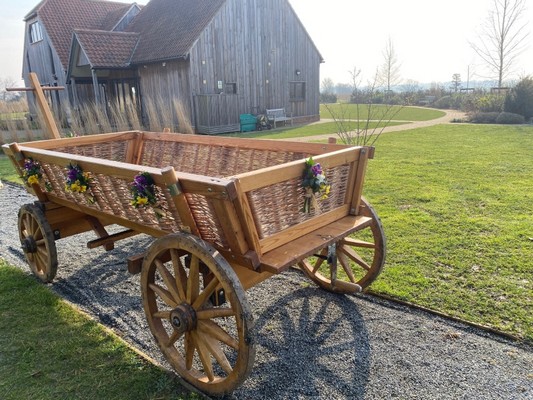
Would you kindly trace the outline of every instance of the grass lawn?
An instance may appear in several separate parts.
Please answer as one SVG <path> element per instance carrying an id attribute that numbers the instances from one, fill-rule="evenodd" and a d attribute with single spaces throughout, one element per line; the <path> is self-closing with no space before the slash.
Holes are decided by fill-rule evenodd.
<path id="1" fill-rule="evenodd" d="M 440 110 L 426 108 L 405 106 L 407 107 L 393 106 L 389 111 L 388 106 L 382 105 L 373 105 L 370 111 L 371 119 L 380 119 L 383 115 L 385 121 L 391 118 L 396 121 L 426 121 L 442 117 L 447 114 Z M 347 119 L 356 119 L 359 112 L 359 119 L 364 121 L 368 119 L 369 112 L 366 105 L 362 104 L 337 103 L 337 104 L 320 105 L 320 116 L 324 119 L 330 119 L 332 116 L 328 108 L 337 116 L 342 116 Z"/>
<path id="2" fill-rule="evenodd" d="M 8 157 L 2 152 L 0 155 L 0 180 L 10 181 L 20 183 L 23 181 L 20 179 Z"/>
<path id="3" fill-rule="evenodd" d="M 377 143 L 376 158 L 370 162 L 364 192 L 381 217 L 388 240 L 387 267 L 371 288 L 376 291 L 453 315 L 474 322 L 491 326 L 533 341 L 533 127 L 516 127 L 481 125 L 441 125 L 429 128 L 382 135 Z"/>
<path id="4" fill-rule="evenodd" d="M 247 138 L 278 139 L 286 139 L 322 135 L 327 134 L 336 135 L 337 129 L 336 123 L 332 122 L 326 122 L 322 123 L 318 123 L 291 127 L 291 126 L 280 128 L 273 130 L 268 130 L 225 134 L 221 136 Z M 377 121 L 369 124 L 369 130 L 372 130 L 376 128 L 380 125 Z M 402 122 L 391 122 L 385 125 L 392 126 L 405 124 Z"/>
<path id="5" fill-rule="evenodd" d="M 46 287 L 17 268 L 8 266 L 0 259 L 0 391 L 2 400 L 37 399 L 42 400 L 73 399 L 194 399 L 199 397 L 190 394 L 181 387 L 176 377 L 144 360 L 117 339 L 105 332 L 98 324 L 79 313 L 57 297 Z"/>

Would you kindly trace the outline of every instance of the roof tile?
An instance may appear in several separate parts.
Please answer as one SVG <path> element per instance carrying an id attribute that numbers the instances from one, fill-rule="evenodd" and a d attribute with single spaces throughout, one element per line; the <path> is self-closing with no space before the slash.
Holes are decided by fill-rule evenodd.
<path id="1" fill-rule="evenodd" d="M 123 68 L 128 67 L 134 49 L 138 41 L 139 37 L 139 33 L 119 32 L 113 32 L 97 30 L 76 30 L 75 33 L 79 43 L 86 54 L 91 63 L 91 68 Z"/>

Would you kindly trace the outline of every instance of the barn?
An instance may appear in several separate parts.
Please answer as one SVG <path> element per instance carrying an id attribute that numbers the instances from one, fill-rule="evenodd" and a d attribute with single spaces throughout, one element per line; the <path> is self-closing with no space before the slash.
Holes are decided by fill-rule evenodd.
<path id="1" fill-rule="evenodd" d="M 81 107 L 88 102 L 107 104 L 112 101 L 133 102 L 146 119 L 146 104 L 153 103 L 180 101 L 198 133 L 210 134 L 237 131 L 240 127 L 239 115 L 249 113 L 264 113 L 268 109 L 282 109 L 298 123 L 319 120 L 319 69 L 323 59 L 295 12 L 287 0 L 152 0 L 144 6 L 97 0 L 43 0 L 25 17 L 26 27 L 23 76 L 26 80 L 29 72 L 35 72 L 43 83 L 67 87 L 65 93 L 54 92 L 53 105 L 58 110 Z"/>

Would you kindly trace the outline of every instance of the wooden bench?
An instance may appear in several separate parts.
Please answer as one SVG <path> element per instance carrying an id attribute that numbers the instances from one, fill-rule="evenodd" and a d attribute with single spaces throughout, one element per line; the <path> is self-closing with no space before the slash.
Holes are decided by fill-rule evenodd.
<path id="1" fill-rule="evenodd" d="M 276 123 L 279 122 L 284 122 L 284 123 L 288 121 L 292 124 L 292 117 L 286 115 L 285 108 L 280 108 L 278 109 L 267 109 L 266 112 L 268 120 L 273 122 L 273 125 L 275 129 L 276 127 Z"/>

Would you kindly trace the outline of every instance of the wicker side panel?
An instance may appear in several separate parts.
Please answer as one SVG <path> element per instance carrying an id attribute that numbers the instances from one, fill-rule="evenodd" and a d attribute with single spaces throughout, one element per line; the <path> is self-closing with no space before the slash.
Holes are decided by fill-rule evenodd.
<path id="1" fill-rule="evenodd" d="M 196 194 L 189 194 L 186 194 L 187 200 L 195 221 L 200 232 L 200 237 L 204 240 L 223 248 L 229 248 L 228 244 L 223 231 L 211 202 L 204 196 Z"/>
<path id="2" fill-rule="evenodd" d="M 298 152 L 287 152 L 256 149 L 247 149 L 235 147 L 210 145 L 182 142 L 175 142 L 152 140 L 145 140 L 143 146 L 141 161 L 142 165 L 161 168 L 167 166 L 172 166 L 178 171 L 219 178 L 231 176 L 293 161 L 305 158 L 307 154 Z"/>
<path id="3" fill-rule="evenodd" d="M 54 164 L 41 163 L 43 174 L 41 185 L 42 190 L 52 194 L 64 200 L 102 212 L 110 216 L 127 220 L 167 232 L 178 232 L 181 224 L 177 210 L 168 191 L 157 187 L 158 208 L 163 216 L 158 215 L 152 207 L 136 208 L 131 205 L 131 194 L 129 188 L 130 182 L 110 176 L 99 174 L 93 174 L 90 188 L 84 193 L 75 193 L 65 190 L 67 171 L 63 168 Z"/>
<path id="4" fill-rule="evenodd" d="M 320 210 L 313 208 L 310 213 L 302 212 L 305 196 L 305 191 L 299 178 L 285 181 L 266 187 L 252 191 L 247 194 L 252 210 L 260 239 L 265 238 L 324 213 L 345 205 L 350 165 L 341 165 L 324 171 L 331 186 L 331 192 L 327 199 L 321 199 L 319 194 L 315 194 Z"/>
<path id="5" fill-rule="evenodd" d="M 110 141 L 105 143 L 99 142 L 100 143 L 82 145 L 61 147 L 53 150 L 55 151 L 97 158 L 114 161 L 125 162 L 128 145 L 128 140 L 123 140 L 121 141 Z"/>

